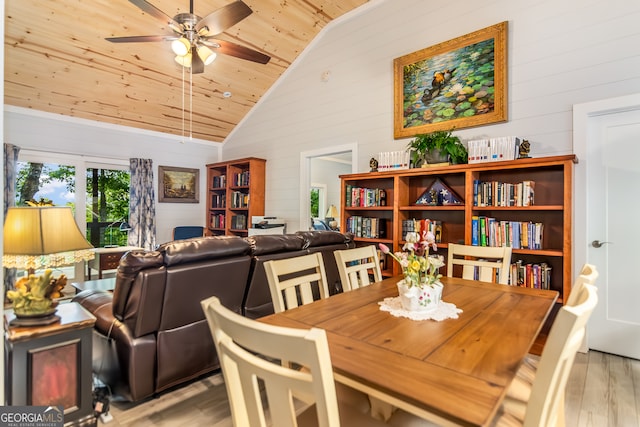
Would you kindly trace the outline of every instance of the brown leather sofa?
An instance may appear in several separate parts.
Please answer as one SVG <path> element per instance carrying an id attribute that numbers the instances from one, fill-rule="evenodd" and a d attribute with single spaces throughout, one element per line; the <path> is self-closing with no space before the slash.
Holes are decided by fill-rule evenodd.
<path id="1" fill-rule="evenodd" d="M 323 252 L 329 283 L 333 293 L 340 291 L 339 277 L 333 254 L 333 250 L 354 246 L 351 236 L 333 232 L 301 232 L 294 234 L 275 236 L 266 235 L 243 238 L 232 236 L 204 237 L 171 242 L 162 245 L 155 251 L 130 251 L 122 257 L 117 273 L 115 288 L 112 292 L 85 290 L 73 298 L 97 317 L 94 331 L 93 358 L 94 375 L 111 388 L 111 392 L 118 398 L 130 401 L 139 401 L 218 369 L 219 363 L 209 329 L 199 302 L 212 295 L 218 296 L 224 305 L 239 313 L 255 318 L 273 312 L 268 284 L 262 263 L 269 259 L 290 257 L 317 251 Z"/>

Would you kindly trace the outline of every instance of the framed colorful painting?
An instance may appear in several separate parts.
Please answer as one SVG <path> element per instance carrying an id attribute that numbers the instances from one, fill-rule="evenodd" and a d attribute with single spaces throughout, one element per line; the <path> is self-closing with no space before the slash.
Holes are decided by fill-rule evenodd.
<path id="1" fill-rule="evenodd" d="M 394 138 L 398 139 L 440 130 L 458 129 L 483 125 L 507 120 L 507 21 L 503 22 L 395 59 L 394 64 Z"/>
<path id="2" fill-rule="evenodd" d="M 164 166 L 158 166 L 159 174 L 158 178 L 159 192 L 159 202 L 186 203 L 199 203 L 199 169 L 195 169 Z"/>

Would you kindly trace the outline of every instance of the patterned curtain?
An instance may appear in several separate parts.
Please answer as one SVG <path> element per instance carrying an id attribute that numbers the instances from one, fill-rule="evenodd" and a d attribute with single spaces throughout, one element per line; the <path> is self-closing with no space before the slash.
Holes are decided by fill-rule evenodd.
<path id="1" fill-rule="evenodd" d="M 155 249 L 156 243 L 155 206 L 155 196 L 153 184 L 153 165 L 151 159 L 130 159 L 130 184 L 129 223 L 132 228 L 129 232 L 128 239 L 128 244 L 150 250 Z"/>
<path id="2" fill-rule="evenodd" d="M 4 205 L 3 209 L 5 219 L 9 207 L 15 205 L 17 174 L 16 165 L 20 148 L 11 144 L 4 143 L 4 155 L 3 159 L 4 173 Z M 16 269 L 10 268 L 12 269 L 4 269 L 4 290 L 13 290 L 16 277 Z"/>

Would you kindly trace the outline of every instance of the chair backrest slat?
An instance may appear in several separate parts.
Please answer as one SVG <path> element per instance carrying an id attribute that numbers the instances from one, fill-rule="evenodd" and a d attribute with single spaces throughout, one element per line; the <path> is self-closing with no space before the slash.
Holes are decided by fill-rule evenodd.
<path id="1" fill-rule="evenodd" d="M 453 277 L 454 270 L 454 266 L 458 265 L 462 266 L 462 278 L 472 280 L 474 279 L 486 282 L 495 282 L 508 285 L 512 247 L 496 247 L 474 246 L 455 244 L 450 243 L 448 247 L 447 270 L 447 277 Z M 479 276 L 476 279 L 476 270 Z"/>
<path id="2" fill-rule="evenodd" d="M 323 299 L 329 296 L 328 288 L 322 253 L 318 252 L 307 255 L 265 262 L 264 266 L 274 307 L 276 313 L 312 302 L 314 300 L 312 283 L 317 283 L 319 297 Z"/>
<path id="3" fill-rule="evenodd" d="M 382 276 L 378 254 L 375 245 L 369 245 L 351 249 L 339 250 L 334 252 L 341 280 L 343 291 L 348 291 L 360 287 L 367 286 L 372 283 L 369 276 L 370 272 L 373 276 L 373 281 L 378 281 L 382 280 Z"/>

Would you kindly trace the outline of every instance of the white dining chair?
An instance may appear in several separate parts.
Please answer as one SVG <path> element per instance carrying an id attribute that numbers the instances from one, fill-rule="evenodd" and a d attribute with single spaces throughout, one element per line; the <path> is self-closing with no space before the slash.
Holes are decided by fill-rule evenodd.
<path id="1" fill-rule="evenodd" d="M 329 298 L 329 294 L 322 253 L 318 252 L 312 254 L 277 260 L 271 260 L 264 263 L 265 270 L 271 294 L 273 306 L 276 313 L 310 303 L 314 301 L 313 288 L 312 284 L 316 283 L 320 299 Z M 370 411 L 371 404 L 367 395 L 352 388 L 339 383 L 336 386 L 339 399 L 364 411 Z"/>
<path id="2" fill-rule="evenodd" d="M 312 254 L 277 260 L 265 261 L 264 266 L 275 312 L 278 313 L 314 301 L 312 284 L 316 282 L 320 298 L 327 298 L 329 294 L 322 253 L 318 252 Z"/>
<path id="3" fill-rule="evenodd" d="M 522 378 L 520 370 L 509 388 L 500 409 L 490 425 L 495 427 L 510 426 L 538 427 L 565 426 L 564 409 L 564 397 L 566 384 L 578 349 L 585 334 L 585 326 L 598 301 L 596 286 L 584 282 L 576 294 L 575 299 L 576 304 L 572 306 L 565 306 L 560 309 L 552 326 L 533 379 Z M 392 416 L 388 424 L 397 427 L 417 427 L 431 426 L 435 424 L 398 409 Z"/>
<path id="4" fill-rule="evenodd" d="M 350 249 L 336 250 L 334 253 L 341 281 L 342 287 L 344 292 L 371 284 L 370 274 L 373 274 L 373 282 L 382 281 L 382 276 L 378 254 L 375 245 L 369 245 Z"/>
<path id="5" fill-rule="evenodd" d="M 590 264 L 584 264 L 572 285 L 569 297 L 565 305 L 571 307 L 575 306 L 578 302 L 578 297 L 584 284 L 595 285 L 595 282 L 599 274 L 596 267 Z M 528 354 L 519 369 L 518 376 L 518 381 L 523 380 L 527 382 L 530 385 L 535 377 L 541 357 L 534 354 Z M 586 350 L 585 337 L 580 347 Z"/>
<path id="6" fill-rule="evenodd" d="M 447 268 L 447 277 L 453 277 L 455 266 L 462 266 L 462 279 L 477 280 L 487 282 L 496 282 L 502 284 L 508 284 L 509 280 L 510 267 L 512 247 L 498 247 L 476 246 L 456 244 L 450 243 L 448 247 Z"/>
<path id="7" fill-rule="evenodd" d="M 233 423 L 237 427 L 263 427 L 268 425 L 281 427 L 308 426 L 332 427 L 347 426 L 367 426 L 382 427 L 384 424 L 341 402 L 337 398 L 326 332 L 319 328 L 297 329 L 270 325 L 244 317 L 223 306 L 217 297 L 210 297 L 201 303 L 209 325 L 220 361 L 228 395 Z M 287 360 L 306 368 L 301 370 L 280 364 L 278 360 Z M 303 394 L 314 404 L 308 405 L 294 398 Z"/>
<path id="8" fill-rule="evenodd" d="M 594 285 L 597 278 L 599 274 L 596 267 L 594 265 L 586 263 L 583 266 L 577 277 L 573 283 L 571 287 L 571 291 L 567 300 L 565 304 L 571 306 L 576 305 L 576 299 L 579 294 L 579 290 L 584 283 Z"/>

